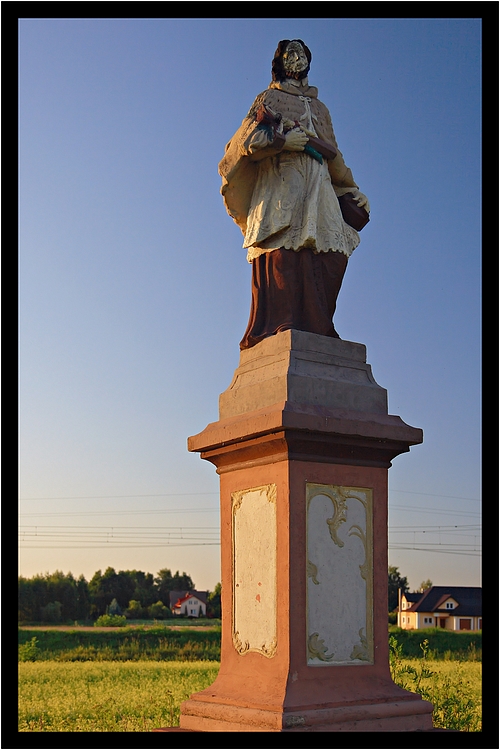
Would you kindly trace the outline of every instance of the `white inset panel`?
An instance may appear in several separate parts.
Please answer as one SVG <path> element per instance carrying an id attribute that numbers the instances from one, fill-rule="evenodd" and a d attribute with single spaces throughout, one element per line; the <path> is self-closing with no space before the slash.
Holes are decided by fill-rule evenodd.
<path id="1" fill-rule="evenodd" d="M 307 523 L 307 661 L 309 666 L 353 665 L 373 663 L 373 557 L 372 526 L 372 493 L 371 489 L 313 484 L 306 485 Z"/>
<path id="2" fill-rule="evenodd" d="M 271 657 L 275 655 L 277 640 L 277 575 L 276 485 L 273 484 L 237 492 L 232 494 L 233 548 L 233 643 L 236 650 L 241 654 L 253 651 Z"/>

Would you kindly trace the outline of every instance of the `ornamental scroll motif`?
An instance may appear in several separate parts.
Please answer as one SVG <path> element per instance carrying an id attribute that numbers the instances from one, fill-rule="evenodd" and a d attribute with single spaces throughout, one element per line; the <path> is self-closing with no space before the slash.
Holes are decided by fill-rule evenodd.
<path id="1" fill-rule="evenodd" d="M 242 655 L 251 652 L 257 652 L 271 659 L 275 655 L 277 648 L 277 551 L 276 502 L 277 492 L 276 485 L 272 484 L 232 493 L 233 604 L 232 623 L 232 639 L 235 650 Z"/>
<path id="2" fill-rule="evenodd" d="M 318 659 L 327 662 L 331 661 L 334 657 L 333 653 L 329 655 L 326 653 L 328 649 L 325 645 L 323 640 L 319 638 L 319 633 L 314 633 L 308 637 L 308 653 L 309 657 L 313 659 Z"/>
<path id="3" fill-rule="evenodd" d="M 346 665 L 373 663 L 373 544 L 372 521 L 372 490 L 368 488 L 347 487 L 306 483 L 307 534 L 307 657 L 309 666 Z"/>

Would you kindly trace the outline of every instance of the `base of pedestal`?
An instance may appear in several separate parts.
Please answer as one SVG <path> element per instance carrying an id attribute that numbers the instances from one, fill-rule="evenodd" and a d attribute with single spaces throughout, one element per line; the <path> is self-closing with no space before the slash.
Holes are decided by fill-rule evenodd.
<path id="1" fill-rule="evenodd" d="M 374 732 L 428 731 L 432 729 L 432 704 L 417 698 L 408 700 L 369 704 L 347 705 L 328 708 L 310 708 L 290 711 L 270 710 L 194 700 L 189 700 L 183 703 L 180 721 L 181 728 L 193 731 L 218 732 L 330 732 L 342 731 L 355 732 L 359 731 Z"/>
<path id="2" fill-rule="evenodd" d="M 202 730 L 183 729 L 179 727 L 165 727 L 152 730 L 150 731 L 154 732 L 196 732 Z M 433 729 L 417 730 L 409 730 L 412 731 L 437 732 L 457 732 L 460 730 L 453 730 L 438 728 L 431 728 Z"/>

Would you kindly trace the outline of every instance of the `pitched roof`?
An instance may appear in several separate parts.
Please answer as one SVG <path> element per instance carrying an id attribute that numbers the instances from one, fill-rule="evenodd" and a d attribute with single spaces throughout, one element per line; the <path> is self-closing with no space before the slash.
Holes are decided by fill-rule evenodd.
<path id="1" fill-rule="evenodd" d="M 454 615 L 471 616 L 481 616 L 482 612 L 482 588 L 478 587 L 454 587 L 432 586 L 424 592 L 416 602 L 408 610 L 415 612 L 427 612 L 440 611 L 448 613 L 452 611 Z M 452 610 L 447 610 L 443 605 L 449 598 L 453 598 L 457 603 L 458 606 Z"/>
<path id="2" fill-rule="evenodd" d="M 208 592 L 199 591 L 193 590 L 189 591 L 183 590 L 185 591 L 173 591 L 169 592 L 170 607 L 171 609 L 192 596 L 198 598 L 203 604 L 207 604 L 207 598 Z"/>
<path id="3" fill-rule="evenodd" d="M 417 602 L 422 596 L 422 592 L 408 593 L 410 592 L 406 593 L 403 593 L 404 598 L 405 597 L 407 601 L 412 602 Z"/>

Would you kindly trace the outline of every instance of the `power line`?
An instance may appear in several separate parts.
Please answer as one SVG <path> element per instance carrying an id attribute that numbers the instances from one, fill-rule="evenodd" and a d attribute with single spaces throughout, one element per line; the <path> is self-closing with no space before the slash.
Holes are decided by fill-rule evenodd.
<path id="1" fill-rule="evenodd" d="M 405 534 L 407 535 L 412 534 L 414 538 L 416 534 L 427 538 L 436 534 L 453 537 L 478 536 L 481 532 L 481 527 L 468 527 L 451 529 L 446 527 L 429 527 L 426 529 L 418 529 L 410 527 L 406 528 L 397 528 L 389 527 L 389 533 L 397 535 Z"/>
<path id="2" fill-rule="evenodd" d="M 470 529 L 477 529 L 481 528 L 481 524 L 476 524 L 452 525 L 440 525 L 424 526 L 420 525 L 416 526 L 389 526 L 389 530 L 410 530 L 414 531 L 418 530 L 422 530 L 424 531 L 428 529 L 433 530 L 441 530 Z"/>
<path id="3" fill-rule="evenodd" d="M 188 514 L 192 513 L 219 512 L 219 507 L 212 508 L 152 509 L 93 511 L 46 511 L 25 513 L 21 512 L 19 515 L 23 517 L 30 517 L 91 516 L 143 515 L 159 514 L 182 513 Z M 479 511 L 459 511 L 448 509 L 424 509 L 413 506 L 399 506 L 389 505 L 389 512 L 402 510 L 419 513 L 474 517 L 478 517 Z"/>
<path id="4" fill-rule="evenodd" d="M 31 524 L 20 528 L 20 546 L 26 549 L 103 549 L 204 546 L 220 545 L 220 530 L 218 526 L 207 527 L 201 526 L 119 526 L 114 525 L 104 526 L 44 525 Z M 391 542 L 388 549 L 436 552 L 472 556 L 480 556 L 480 545 L 476 541 L 479 525 L 466 524 L 461 526 L 456 524 L 445 526 L 415 526 L 389 528 L 390 534 L 425 534 L 429 536 L 440 534 L 439 542 L 417 542 L 415 537 L 412 542 Z M 449 538 L 458 535 L 463 538 L 474 538 L 474 542 L 449 542 L 441 541 L 441 535 Z"/>
<path id="5" fill-rule="evenodd" d="M 481 502 L 481 500 L 477 498 L 464 497 L 460 496 L 440 495 L 442 494 L 420 492 L 414 491 L 410 491 L 400 490 L 389 488 L 389 493 L 394 492 L 406 494 L 412 494 L 433 497 L 439 497 L 452 499 L 467 500 L 478 502 Z"/>
<path id="6" fill-rule="evenodd" d="M 156 497 L 172 497 L 191 496 L 214 495 L 218 495 L 218 492 L 191 492 L 187 493 L 173 493 L 151 494 L 118 495 L 105 495 L 83 496 L 68 496 L 46 497 L 33 497 L 19 498 L 19 501 L 46 500 L 64 500 L 87 499 L 114 499 L 133 498 Z"/>
<path id="7" fill-rule="evenodd" d="M 94 544 L 75 545 L 73 544 L 67 546 L 61 545 L 30 545 L 28 549 L 101 549 L 140 549 L 158 547 L 165 549 L 169 547 L 216 547 L 220 546 L 220 542 L 186 542 L 182 544 Z"/>
<path id="8" fill-rule="evenodd" d="M 220 526 L 197 526 L 187 525 L 180 527 L 156 526 L 122 526 L 118 525 L 100 526 L 87 526 L 59 525 L 55 526 L 35 524 L 20 525 L 18 530 L 26 530 L 35 528 L 40 529 L 71 529 L 88 530 L 97 529 L 101 530 L 108 529 L 119 530 L 146 531 L 151 530 L 156 531 L 172 531 L 176 529 L 202 530 L 206 531 L 215 530 L 219 530 Z M 389 527 L 389 532 L 400 533 L 426 533 L 430 534 L 440 532 L 444 534 L 451 535 L 457 532 L 463 535 L 464 531 L 480 531 L 481 525 L 464 525 L 462 526 L 428 526 L 424 527 L 416 526 Z"/>
<path id="9" fill-rule="evenodd" d="M 481 551 L 459 551 L 455 550 L 435 549 L 422 548 L 413 546 L 401 546 L 389 545 L 389 549 L 404 550 L 409 550 L 423 552 L 450 554 L 479 557 L 481 556 Z"/>
<path id="10" fill-rule="evenodd" d="M 67 546 L 65 545 L 30 545 L 28 549 L 42 549 L 47 550 L 68 549 L 140 549 L 158 547 L 162 549 L 169 547 L 199 547 L 220 546 L 218 542 L 185 542 L 178 544 L 129 544 L 111 545 L 107 544 L 79 545 L 72 544 Z M 389 544 L 389 549 L 402 550 L 409 550 L 417 552 L 432 552 L 450 555 L 458 555 L 468 557 L 481 557 L 481 552 L 451 550 L 443 549 L 422 549 L 419 547 L 400 547 Z"/>
<path id="11" fill-rule="evenodd" d="M 176 530 L 187 529 L 192 530 L 196 529 L 207 530 L 219 530 L 220 526 L 192 526 L 191 524 L 187 525 L 171 527 L 169 526 L 120 526 L 116 525 L 102 526 L 83 526 L 79 525 L 75 526 L 61 525 L 53 526 L 47 525 L 43 526 L 36 524 L 32 524 L 24 526 L 19 526 L 20 529 L 26 528 L 61 529 L 122 529 L 135 530 L 147 530 L 151 529 L 156 531 L 163 530 Z"/>
<path id="12" fill-rule="evenodd" d="M 219 507 L 214 508 L 176 509 L 158 509 L 118 511 L 70 511 L 48 512 L 42 512 L 20 513 L 19 515 L 23 517 L 68 516 L 100 516 L 105 515 L 109 516 L 128 515 L 151 515 L 175 513 L 186 513 L 219 512 Z"/>
<path id="13" fill-rule="evenodd" d="M 126 541 L 151 540 L 163 540 L 167 541 L 176 540 L 190 540 L 195 541 L 206 540 L 213 541 L 219 539 L 219 534 L 215 535 L 208 535 L 201 532 L 197 535 L 190 535 L 180 532 L 169 532 L 166 534 L 163 532 L 144 534 L 135 534 L 132 530 L 128 534 L 125 532 L 108 531 L 76 532 L 69 536 L 67 531 L 55 532 L 33 531 L 35 532 L 21 532 L 21 541 L 29 541 L 34 539 L 41 540 L 45 539 L 66 541 L 77 540 L 88 540 L 97 541 L 104 538 L 111 543 L 116 540 Z"/>
<path id="14" fill-rule="evenodd" d="M 218 492 L 189 492 L 187 493 L 171 493 L 149 494 L 113 495 L 74 496 L 32 497 L 19 498 L 19 501 L 50 500 L 64 500 L 87 499 L 113 499 L 134 498 L 157 497 L 174 497 L 191 496 L 214 495 L 218 495 Z M 400 490 L 390 488 L 388 493 L 397 492 L 395 493 L 411 494 L 432 497 L 438 497 L 451 499 L 466 500 L 477 502 L 481 502 L 480 498 L 474 498 L 459 496 L 442 495 L 442 494 Z"/>
<path id="15" fill-rule="evenodd" d="M 437 547 L 450 547 L 457 548 L 458 545 L 454 543 L 442 542 L 427 543 L 423 542 L 416 543 L 422 548 Z M 480 551 L 476 549 L 480 546 L 478 544 L 468 543 L 461 543 L 460 546 L 462 548 L 467 548 L 471 547 L 478 551 Z M 391 546 L 396 547 L 402 544 L 396 542 Z"/>
<path id="16" fill-rule="evenodd" d="M 414 506 L 397 506 L 389 504 L 389 512 L 401 510 L 430 514 L 434 514 L 459 516 L 476 517 L 480 514 L 480 510 L 474 511 L 459 511 L 451 509 L 421 508 L 418 508 Z"/>

